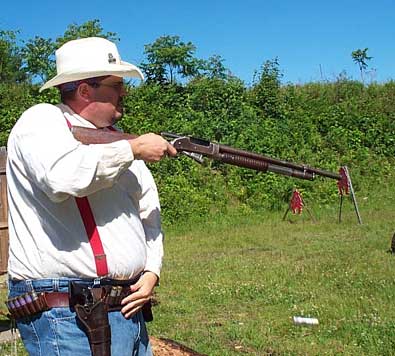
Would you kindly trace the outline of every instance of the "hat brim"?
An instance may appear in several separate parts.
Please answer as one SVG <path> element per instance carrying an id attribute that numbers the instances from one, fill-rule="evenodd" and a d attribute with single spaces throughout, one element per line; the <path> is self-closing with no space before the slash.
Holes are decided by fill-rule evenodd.
<path id="1" fill-rule="evenodd" d="M 120 77 L 131 77 L 138 78 L 142 80 L 145 78 L 139 68 L 130 63 L 121 61 L 121 64 L 110 64 L 105 67 L 102 66 L 96 70 L 92 68 L 79 68 L 69 72 L 64 72 L 55 76 L 55 77 L 46 82 L 39 90 L 40 92 L 51 87 L 57 86 L 64 83 L 101 76 L 112 75 Z"/>

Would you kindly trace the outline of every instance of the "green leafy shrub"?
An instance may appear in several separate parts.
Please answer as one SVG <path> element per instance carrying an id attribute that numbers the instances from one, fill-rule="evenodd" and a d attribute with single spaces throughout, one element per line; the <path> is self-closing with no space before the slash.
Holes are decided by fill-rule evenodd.
<path id="1" fill-rule="evenodd" d="M 193 59 L 194 45 L 180 41 L 179 37 L 165 38 L 177 40 L 174 49 L 180 49 L 186 44 L 189 49 L 188 62 L 173 62 L 174 57 L 179 51 L 171 51 L 172 62 L 161 56 L 160 68 L 182 69 L 185 64 L 190 65 L 189 71 L 161 81 L 157 74 L 144 84 L 128 86 L 129 95 L 124 98 L 125 114 L 119 125 L 124 131 L 138 134 L 164 131 L 189 135 L 269 156 L 335 172 L 343 165 L 347 165 L 351 171 L 356 191 L 370 192 L 379 184 L 389 184 L 390 174 L 394 167 L 395 145 L 395 82 L 364 84 L 341 75 L 334 82 L 318 82 L 302 84 L 281 83 L 282 76 L 278 59 L 266 61 L 255 75 L 254 83 L 250 87 L 227 72 L 220 58 L 215 62 Z M 169 222 L 199 217 L 237 207 L 247 211 L 254 209 L 283 209 L 288 203 L 294 187 L 303 192 L 303 197 L 320 205 L 332 204 L 338 195 L 335 180 L 320 178 L 313 182 L 299 180 L 270 173 L 266 174 L 207 160 L 202 166 L 185 157 L 166 159 L 150 166 L 158 184 L 161 199 L 164 221 Z M 42 102 L 56 103 L 60 100 L 56 88 L 38 93 L 39 84 L 31 81 L 53 65 L 53 57 L 48 51 L 55 43 L 51 40 L 36 38 L 23 50 L 18 49 L 13 31 L 8 34 L 3 31 L 2 50 L 14 65 L 1 73 L 6 79 L 0 83 L 0 145 L 5 146 L 11 129 L 24 110 L 33 105 Z M 57 38 L 56 44 L 64 43 L 65 40 L 90 35 L 99 35 L 114 39 L 116 34 L 104 32 L 96 19 L 81 26 L 71 26 L 63 37 Z M 34 52 L 42 47 L 48 57 L 48 64 L 44 61 L 40 67 Z M 146 47 L 153 50 L 152 55 L 159 56 L 154 47 Z"/>

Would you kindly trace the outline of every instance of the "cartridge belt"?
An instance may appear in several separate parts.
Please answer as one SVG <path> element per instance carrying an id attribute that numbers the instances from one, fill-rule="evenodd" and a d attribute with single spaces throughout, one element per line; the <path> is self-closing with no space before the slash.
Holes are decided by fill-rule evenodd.
<path id="1" fill-rule="evenodd" d="M 38 292 L 32 291 L 16 297 L 8 299 L 6 303 L 8 310 L 13 318 L 18 319 L 34 315 L 48 310 L 52 308 L 63 307 L 70 307 L 70 294 L 66 292 Z M 108 305 L 108 310 L 111 311 L 119 310 L 122 308 L 121 303 L 122 299 L 130 294 L 130 286 L 106 286 L 104 287 L 98 287 L 101 289 L 103 301 Z"/>

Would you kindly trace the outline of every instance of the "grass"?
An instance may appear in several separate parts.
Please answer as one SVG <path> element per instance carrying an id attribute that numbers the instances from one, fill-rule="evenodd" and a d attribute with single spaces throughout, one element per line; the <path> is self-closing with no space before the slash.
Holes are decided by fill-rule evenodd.
<path id="1" fill-rule="evenodd" d="M 305 214 L 289 217 L 294 222 L 282 221 L 283 212 L 227 216 L 217 216 L 195 225 L 168 229 L 166 244 L 166 255 L 161 282 L 156 295 L 161 303 L 155 309 L 155 322 L 149 327 L 152 334 L 174 339 L 208 355 L 346 355 L 391 355 L 395 346 L 395 310 L 392 306 L 395 290 L 393 271 L 395 256 L 389 253 L 390 242 L 394 227 L 395 209 L 391 200 L 395 196 L 383 192 L 381 197 L 360 197 L 360 209 L 364 224 L 359 226 L 350 202 L 343 213 L 343 223 L 337 223 L 337 209 L 329 209 L 316 212 L 317 222 L 313 223 Z M 318 318 L 320 323 L 318 327 L 305 327 L 292 324 L 292 316 L 309 316 Z"/>
<path id="2" fill-rule="evenodd" d="M 237 212 L 223 216 L 215 216 L 166 228 L 166 253 L 160 285 L 156 292 L 158 303 L 154 308 L 154 322 L 149 324 L 149 331 L 153 336 L 170 338 L 208 355 L 392 355 L 395 348 L 395 281 L 393 277 L 395 258 L 389 251 L 391 238 L 395 230 L 395 190 L 381 186 L 381 192 L 359 193 L 358 199 L 363 225 L 358 225 L 351 201 L 344 202 L 342 224 L 337 222 L 338 202 L 324 209 L 315 209 L 314 203 L 308 205 L 316 219 L 314 223 L 305 211 L 301 216 L 290 215 L 287 221 L 282 220 L 285 210 L 277 213 L 259 212 Z M 308 327 L 293 324 L 292 316 L 307 316 L 319 318 L 319 326 Z M 22 346 L 18 355 L 23 355 Z"/>

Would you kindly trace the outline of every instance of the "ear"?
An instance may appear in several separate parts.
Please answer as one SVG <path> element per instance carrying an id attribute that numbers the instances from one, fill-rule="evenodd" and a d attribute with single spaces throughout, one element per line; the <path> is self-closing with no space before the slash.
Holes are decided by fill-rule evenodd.
<path id="1" fill-rule="evenodd" d="M 83 82 L 83 83 L 80 84 L 77 89 L 77 96 L 82 100 L 85 102 L 89 102 L 91 101 L 91 97 L 92 89 L 88 84 Z"/>

